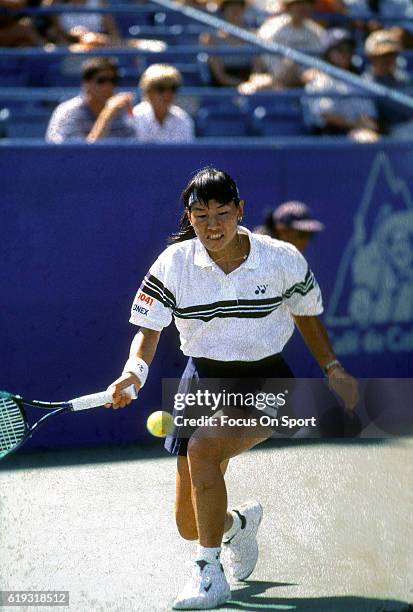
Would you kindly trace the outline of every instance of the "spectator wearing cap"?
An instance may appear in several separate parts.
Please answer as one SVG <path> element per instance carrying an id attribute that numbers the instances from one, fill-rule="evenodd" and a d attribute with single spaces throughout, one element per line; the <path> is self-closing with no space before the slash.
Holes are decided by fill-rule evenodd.
<path id="1" fill-rule="evenodd" d="M 282 0 L 283 12 L 279 15 L 266 19 L 256 34 L 265 41 L 281 44 L 294 49 L 317 54 L 322 52 L 325 30 L 310 18 L 314 7 L 314 0 Z M 292 60 L 284 58 L 279 55 L 264 55 L 256 62 L 255 71 L 250 80 L 239 88 L 242 93 L 250 94 L 260 89 L 269 88 L 275 88 L 279 89 L 297 86 L 301 85 L 300 75 L 302 71 Z"/>
<path id="2" fill-rule="evenodd" d="M 194 138 L 194 123 L 188 113 L 178 106 L 173 104 L 176 94 L 182 82 L 181 74 L 175 67 L 164 64 L 153 64 L 144 71 L 139 82 L 139 86 L 143 95 L 143 101 L 134 107 L 133 111 L 139 142 L 170 143 L 184 143 L 191 142 Z"/>
<path id="3" fill-rule="evenodd" d="M 324 230 L 324 224 L 317 220 L 308 206 L 300 201 L 289 201 L 281 204 L 266 216 L 265 220 L 263 225 L 255 228 L 254 232 L 270 236 L 273 238 L 288 242 L 294 245 L 299 251 L 304 252 L 314 234 L 318 233 Z"/>
<path id="4" fill-rule="evenodd" d="M 371 140 L 377 139 L 377 132 L 378 128 L 376 120 L 377 112 L 374 102 L 366 97 L 360 97 L 356 88 L 325 73 L 318 70 L 310 69 L 304 73 L 303 77 L 306 82 L 305 91 L 312 96 L 306 96 L 303 101 L 305 120 L 314 134 L 323 135 L 348 135 L 356 139 L 359 137 L 358 130 L 367 131 Z M 351 72 L 356 72 L 352 63 L 352 57 L 354 49 L 354 41 L 350 33 L 343 29 L 335 28 L 327 31 L 324 50 L 323 59 L 338 68 Z"/>
<path id="5" fill-rule="evenodd" d="M 365 42 L 365 52 L 370 64 L 363 75 L 367 80 L 407 93 L 412 93 L 413 85 L 411 77 L 399 67 L 397 62 L 399 53 L 401 49 L 400 42 L 392 30 L 377 30 L 368 36 Z M 400 106 L 390 105 L 384 100 L 380 99 L 377 103 L 379 116 L 379 121 L 380 131 L 385 134 L 391 134 L 394 129 L 409 120 L 412 116 L 412 111 Z"/>
<path id="6" fill-rule="evenodd" d="M 48 125 L 46 136 L 48 142 L 59 144 L 74 140 L 92 143 L 105 137 L 118 138 L 129 138 L 136 137 L 136 129 L 130 111 L 134 95 L 130 92 L 115 94 L 115 88 L 118 80 L 117 65 L 112 60 L 101 57 L 85 61 L 82 65 L 82 90 L 81 94 L 60 104 L 54 111 Z"/>

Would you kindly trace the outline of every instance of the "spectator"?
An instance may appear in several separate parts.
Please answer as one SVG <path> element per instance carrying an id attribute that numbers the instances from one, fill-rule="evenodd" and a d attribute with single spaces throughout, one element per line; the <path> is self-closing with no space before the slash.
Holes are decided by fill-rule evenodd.
<path id="1" fill-rule="evenodd" d="M 52 20 L 55 32 L 59 35 L 59 40 L 66 40 L 67 43 L 73 43 L 92 48 L 102 46 L 119 46 L 121 37 L 114 19 L 111 14 L 93 13 L 70 13 L 70 5 L 79 7 L 83 6 L 86 8 L 102 8 L 107 4 L 102 0 L 64 0 L 68 7 L 67 12 L 53 16 Z M 44 4 L 51 6 L 61 2 L 58 0 L 45 0 Z M 74 47 L 73 50 L 88 50 Z"/>
<path id="2" fill-rule="evenodd" d="M 322 52 L 325 30 L 314 21 L 310 19 L 314 4 L 313 0 L 283 0 L 284 13 L 268 18 L 257 32 L 258 36 L 267 41 L 281 44 L 294 49 L 316 53 Z M 256 62 L 255 70 L 250 79 L 239 87 L 240 93 L 251 94 L 261 89 L 272 88 L 281 89 L 301 85 L 301 68 L 292 61 L 279 55 L 267 55 L 262 57 Z"/>
<path id="3" fill-rule="evenodd" d="M 283 0 L 284 12 L 280 15 L 267 19 L 258 31 L 258 35 L 266 41 L 278 43 L 296 49 L 314 53 L 318 53 L 322 51 L 325 30 L 310 18 L 315 3 L 311 0 Z M 279 56 L 272 55 L 262 58 L 275 83 L 282 87 L 300 86 L 300 70 L 298 66 Z"/>
<path id="4" fill-rule="evenodd" d="M 240 55 L 230 56 L 215 56 L 210 55 L 208 59 L 208 64 L 210 69 L 212 85 L 217 86 L 235 87 L 243 82 L 248 80 L 252 72 L 253 64 L 253 57 L 248 55 L 244 56 Z M 245 27 L 244 17 L 247 7 L 247 0 L 221 0 L 220 7 L 220 17 L 233 25 L 241 27 Z M 210 45 L 228 45 L 236 47 L 244 45 L 246 43 L 224 31 L 218 31 L 214 33 L 205 33 L 201 35 L 200 40 L 201 44 Z"/>
<path id="5" fill-rule="evenodd" d="M 175 143 L 183 143 L 192 141 L 194 137 L 194 125 L 193 121 L 186 111 L 172 103 L 182 82 L 181 74 L 175 67 L 164 64 L 153 64 L 147 68 L 140 78 L 139 85 L 143 95 L 143 101 L 134 107 L 133 112 L 135 118 L 138 137 L 140 142 Z"/>
<path id="6" fill-rule="evenodd" d="M 87 60 L 82 65 L 82 94 L 60 104 L 54 111 L 49 123 L 46 134 L 46 141 L 58 144 L 75 139 L 92 143 L 105 137 L 136 137 L 136 130 L 131 113 L 132 103 L 134 96 L 131 92 L 127 93 L 113 94 L 118 80 L 117 66 L 113 61 L 102 57 Z"/>
<path id="7" fill-rule="evenodd" d="M 398 55 L 400 51 L 400 42 L 391 30 L 379 30 L 374 32 L 366 39 L 365 46 L 365 52 L 370 64 L 363 76 L 369 80 L 391 88 L 410 93 L 413 88 L 412 80 L 409 74 L 399 68 L 397 63 Z M 385 134 L 391 134 L 394 129 L 408 121 L 412 117 L 413 111 L 400 106 L 391 105 L 384 100 L 379 100 L 377 104 L 379 120 L 380 131 Z"/>
<path id="8" fill-rule="evenodd" d="M 309 242 L 315 234 L 324 230 L 324 225 L 319 221 L 315 219 L 310 209 L 304 203 L 297 201 L 289 201 L 281 204 L 267 215 L 263 225 L 254 229 L 255 233 L 263 234 L 293 244 L 299 251 L 304 252 Z"/>
<path id="9" fill-rule="evenodd" d="M 59 44 L 70 44 L 70 50 L 74 52 L 82 52 L 104 47 L 125 47 L 141 48 L 145 50 L 156 52 L 164 50 L 167 46 L 163 41 L 131 38 L 123 39 L 119 31 L 116 21 L 111 14 L 95 13 L 70 13 L 70 6 L 82 6 L 86 8 L 99 9 L 107 6 L 106 0 L 64 0 L 68 7 L 68 11 L 62 14 L 51 16 L 51 26 L 50 30 Z M 60 4 L 60 0 L 43 0 L 43 4 L 49 6 Z"/>
<path id="10" fill-rule="evenodd" d="M 379 127 L 376 122 L 377 112 L 374 104 L 369 98 L 357 96 L 359 89 L 318 70 L 310 69 L 302 76 L 306 82 L 306 92 L 310 94 L 320 94 L 320 97 L 306 97 L 303 101 L 306 119 L 313 133 L 321 135 L 348 135 L 358 140 L 358 129 L 363 130 L 362 134 L 363 142 L 370 135 L 374 141 Z M 324 60 L 341 69 L 351 72 L 355 72 L 352 62 L 354 42 L 350 33 L 338 28 L 327 31 L 324 53 L 323 56 Z M 332 97 L 327 96 L 334 93 Z"/>
<path id="11" fill-rule="evenodd" d="M 21 12 L 30 3 L 26 0 L 0 0 L 0 9 L 9 9 L 12 13 L 0 15 L 0 47 L 31 47 L 44 45 L 46 42 L 38 33 L 33 25 L 32 21 L 29 17 L 22 16 Z"/>

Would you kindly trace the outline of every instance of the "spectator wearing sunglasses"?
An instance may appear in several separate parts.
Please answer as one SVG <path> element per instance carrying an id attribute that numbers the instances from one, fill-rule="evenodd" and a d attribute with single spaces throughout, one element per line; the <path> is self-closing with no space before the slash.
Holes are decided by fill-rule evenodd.
<path id="1" fill-rule="evenodd" d="M 314 218 L 312 211 L 304 203 L 297 201 L 289 201 L 281 204 L 272 211 L 268 213 L 264 220 L 264 224 L 254 229 L 254 232 L 293 244 L 300 252 L 304 252 L 310 241 L 315 234 L 324 230 L 324 224 Z"/>
<path id="2" fill-rule="evenodd" d="M 143 99 L 133 110 L 139 142 L 170 143 L 182 143 L 191 142 L 194 138 L 194 122 L 187 112 L 173 103 L 177 92 L 182 82 L 181 73 L 174 66 L 163 64 L 153 64 L 145 70 L 140 79 L 139 84 Z"/>
<path id="3" fill-rule="evenodd" d="M 103 138 L 136 138 L 136 129 L 132 114 L 132 106 L 134 94 L 130 92 L 115 94 L 115 90 L 118 80 L 117 65 L 113 60 L 101 57 L 87 60 L 82 65 L 82 90 L 81 94 L 60 104 L 54 111 L 50 120 L 46 134 L 46 140 L 52 143 L 59 144 L 69 141 L 81 141 L 92 143 Z"/>

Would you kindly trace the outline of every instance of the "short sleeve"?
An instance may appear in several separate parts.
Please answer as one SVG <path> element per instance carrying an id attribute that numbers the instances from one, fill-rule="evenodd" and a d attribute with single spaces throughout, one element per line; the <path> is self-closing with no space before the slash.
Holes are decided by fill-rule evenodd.
<path id="1" fill-rule="evenodd" d="M 152 266 L 143 281 L 138 291 L 132 304 L 130 322 L 135 325 L 159 331 L 166 327 L 171 323 L 176 304 L 173 290 L 170 286 L 170 275 L 168 280 L 168 275 L 165 263 L 165 258 L 161 255 Z"/>
<path id="2" fill-rule="evenodd" d="M 81 122 L 75 109 L 70 109 L 67 104 L 64 103 L 56 108 L 52 115 L 48 125 L 45 138 L 48 143 L 60 144 L 70 139 L 85 140 L 86 135 L 82 129 Z"/>
<path id="3" fill-rule="evenodd" d="M 303 316 L 315 316 L 323 313 L 323 306 L 320 288 L 314 275 L 305 259 L 297 249 L 291 247 L 288 257 L 288 264 L 285 275 L 285 289 L 283 295 L 283 300 L 289 309 L 292 315 Z"/>

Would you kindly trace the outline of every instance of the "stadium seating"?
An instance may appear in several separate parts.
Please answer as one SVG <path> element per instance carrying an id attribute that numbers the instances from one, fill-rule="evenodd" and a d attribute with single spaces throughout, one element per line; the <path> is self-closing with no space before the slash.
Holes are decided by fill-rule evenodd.
<path id="1" fill-rule="evenodd" d="M 10 113 L 9 109 L 7 108 L 1 108 L 0 106 L 0 139 L 8 137 L 9 133 Z"/>
<path id="2" fill-rule="evenodd" d="M 36 111 L 33 110 L 29 113 L 23 110 L 24 111 L 15 110 L 10 112 L 7 128 L 7 138 L 44 138 L 49 120 L 52 112 L 51 110 L 43 110 L 39 109 Z"/>
<path id="3" fill-rule="evenodd" d="M 303 135 L 304 131 L 301 113 L 298 114 L 294 112 L 288 113 L 280 113 L 277 109 L 267 108 L 259 106 L 254 109 L 252 116 L 252 132 L 258 136 L 272 137 L 283 136 L 296 136 Z"/>
<path id="4" fill-rule="evenodd" d="M 120 88 L 136 90 L 138 79 L 147 66 L 155 62 L 174 64 L 182 73 L 184 86 L 179 95 L 179 103 L 192 114 L 196 122 L 197 135 L 205 137 L 255 137 L 302 136 L 307 134 L 300 101 L 301 90 L 282 92 L 263 91 L 249 96 L 240 95 L 235 88 L 210 88 L 211 81 L 207 54 L 198 47 L 200 33 L 214 29 L 175 11 L 167 10 L 149 2 L 140 4 L 132 0 L 122 0 L 122 5 L 130 3 L 131 13 L 115 10 L 119 4 L 116 0 L 109 0 L 115 11 L 114 16 L 123 36 L 166 41 L 168 46 L 166 52 L 130 55 L 129 50 L 122 52 L 114 52 L 119 62 Z M 57 103 L 72 96 L 79 88 L 80 66 L 85 57 L 79 54 L 69 54 L 64 57 L 58 54 L 48 53 L 43 55 L 39 53 L 16 55 L 0 49 L 0 89 L 4 92 L 0 96 L 0 137 L 43 137 L 48 118 Z M 404 51 L 400 58 L 400 67 L 413 74 L 413 51 Z M 71 88 L 70 92 L 63 92 L 61 97 L 49 92 L 49 88 Z M 9 97 L 4 93 L 8 90 L 12 91 L 27 91 L 19 98 Z M 44 88 L 44 97 L 31 96 L 32 88 Z M 366 66 L 366 59 L 362 53 L 358 58 L 360 70 Z M 179 49 L 180 45 L 191 46 L 191 53 L 184 54 Z M 263 18 L 263 14 L 251 9 L 251 19 Z M 362 39 L 357 48 L 362 49 Z"/>
<path id="5" fill-rule="evenodd" d="M 209 137 L 241 137 L 250 135 L 249 116 L 248 111 L 236 107 L 232 106 L 216 108 L 212 107 L 201 107 L 196 116 L 196 131 L 198 136 Z"/>

